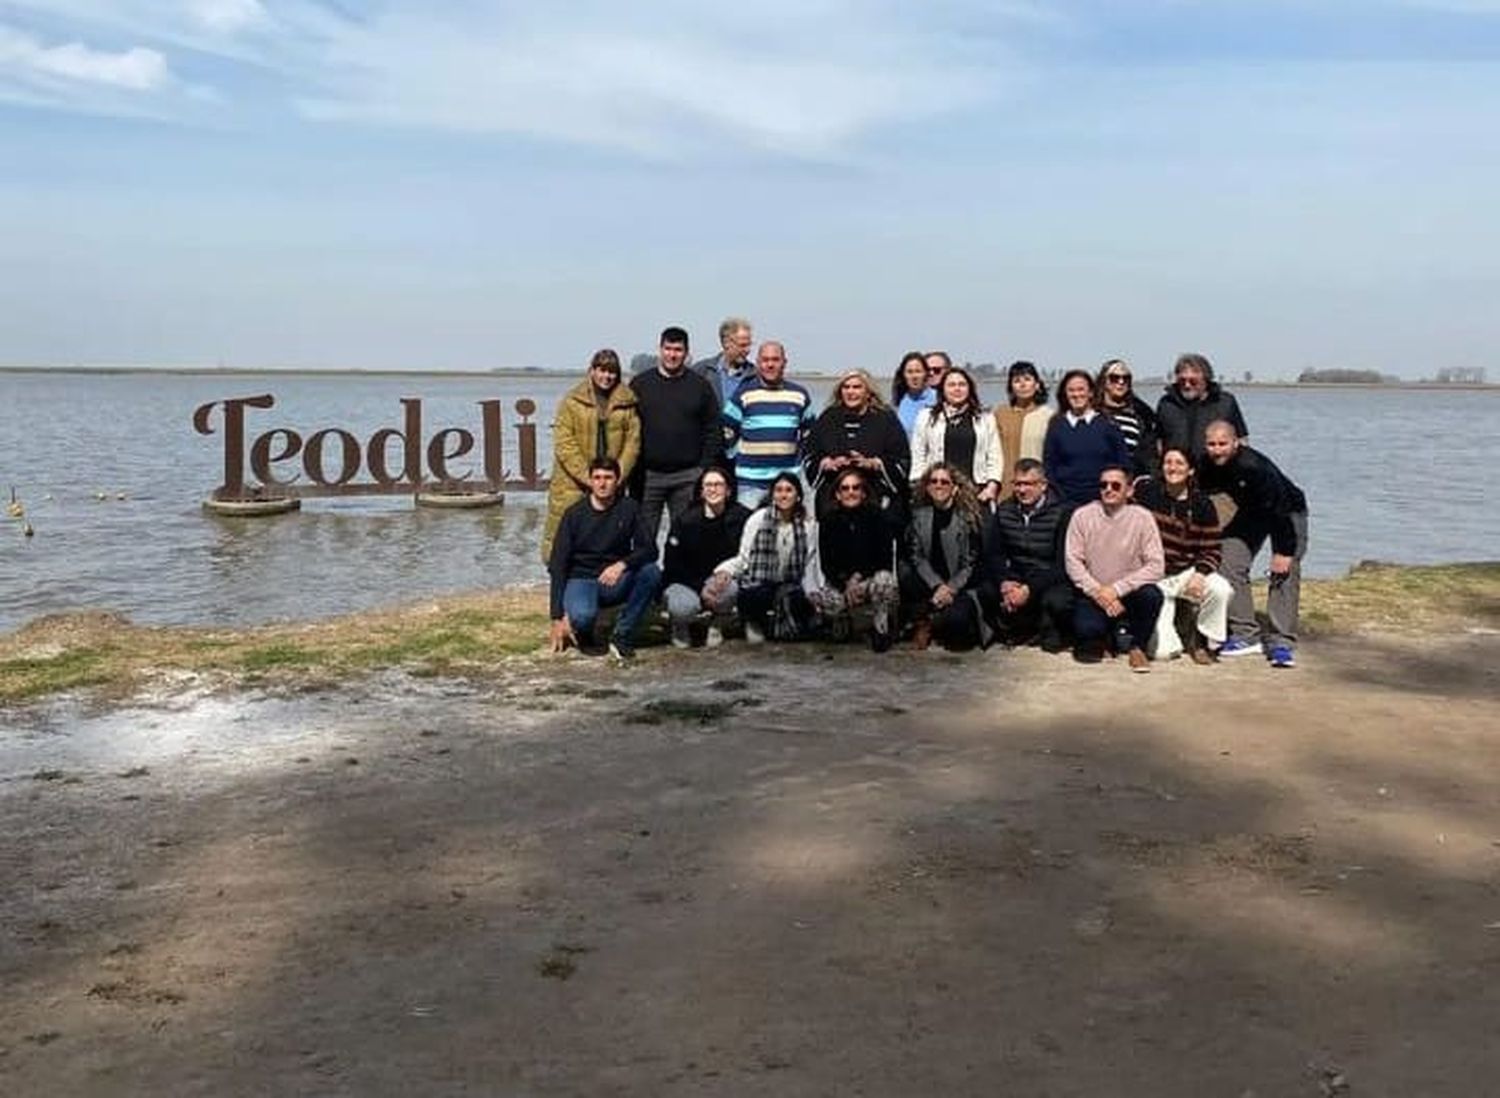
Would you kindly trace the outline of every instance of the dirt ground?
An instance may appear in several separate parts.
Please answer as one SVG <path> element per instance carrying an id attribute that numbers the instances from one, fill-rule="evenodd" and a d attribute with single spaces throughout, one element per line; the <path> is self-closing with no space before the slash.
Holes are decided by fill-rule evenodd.
<path id="1" fill-rule="evenodd" d="M 80 697 L 0 713 L 0 1095 L 1231 1095 L 1491 1095 L 1500 1089 L 1500 637 L 1483 632 L 1447 642 L 1333 639 L 1303 647 L 1299 670 L 1276 673 L 1254 658 L 1205 670 L 1179 660 L 1144 677 L 1029 651 L 971 655 L 724 649 L 719 654 L 648 651 L 629 675 L 585 659 L 512 661 L 479 683 L 385 674 L 345 686 L 221 693 L 185 678 L 130 709 L 96 712 Z"/>

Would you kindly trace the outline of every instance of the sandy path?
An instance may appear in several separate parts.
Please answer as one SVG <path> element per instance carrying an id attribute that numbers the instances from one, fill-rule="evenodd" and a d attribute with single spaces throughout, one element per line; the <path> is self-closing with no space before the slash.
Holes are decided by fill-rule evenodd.
<path id="1" fill-rule="evenodd" d="M 1277 675 L 1256 659 L 1206 670 L 1179 662 L 1142 677 L 1027 652 L 974 656 L 725 650 L 725 658 L 648 653 L 630 678 L 588 661 L 516 663 L 474 686 L 390 676 L 315 694 L 164 697 L 154 706 L 90 716 L 76 700 L 0 715 L 0 925 L 0 1094 L 679 1094 L 1386 1095 L 1490 1095 L 1500 1072 L 1500 639 L 1478 635 L 1441 649 L 1351 640 L 1308 647 L 1301 670 Z M 729 708 L 678 719 L 648 703 L 717 701 Z"/>

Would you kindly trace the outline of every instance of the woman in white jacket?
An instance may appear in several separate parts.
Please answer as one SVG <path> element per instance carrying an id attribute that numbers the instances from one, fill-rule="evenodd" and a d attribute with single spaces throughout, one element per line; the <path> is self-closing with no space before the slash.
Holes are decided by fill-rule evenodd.
<path id="1" fill-rule="evenodd" d="M 912 459 L 910 476 L 914 485 L 931 466 L 943 461 L 964 473 L 974 483 L 980 503 L 987 504 L 998 497 L 1004 477 L 1006 462 L 995 419 L 981 408 L 973 378 L 962 367 L 952 367 L 944 377 L 940 403 L 919 413 L 911 437 Z"/>

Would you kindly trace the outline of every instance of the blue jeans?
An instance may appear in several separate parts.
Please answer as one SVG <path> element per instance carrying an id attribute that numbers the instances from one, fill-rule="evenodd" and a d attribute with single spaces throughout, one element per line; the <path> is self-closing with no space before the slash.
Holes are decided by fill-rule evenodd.
<path id="1" fill-rule="evenodd" d="M 615 623 L 612 639 L 630 643 L 646 610 L 655 598 L 661 579 L 660 567 L 653 561 L 636 570 L 627 569 L 616 584 L 607 587 L 595 579 L 568 579 L 563 594 L 564 612 L 581 643 L 588 643 L 600 608 L 625 604 Z"/>

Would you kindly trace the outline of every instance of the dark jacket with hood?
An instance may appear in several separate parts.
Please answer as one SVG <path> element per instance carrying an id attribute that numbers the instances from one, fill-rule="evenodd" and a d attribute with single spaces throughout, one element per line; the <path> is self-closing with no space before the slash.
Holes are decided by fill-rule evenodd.
<path id="1" fill-rule="evenodd" d="M 1231 424 L 1240 438 L 1248 437 L 1249 432 L 1235 397 L 1223 389 L 1213 378 L 1211 370 L 1205 374 L 1206 394 L 1202 401 L 1185 400 L 1176 384 L 1168 386 L 1156 409 L 1157 431 L 1162 449 L 1179 448 L 1192 454 L 1197 465 L 1201 466 L 1204 453 L 1204 439 L 1207 426 L 1214 421 L 1223 420 Z"/>

